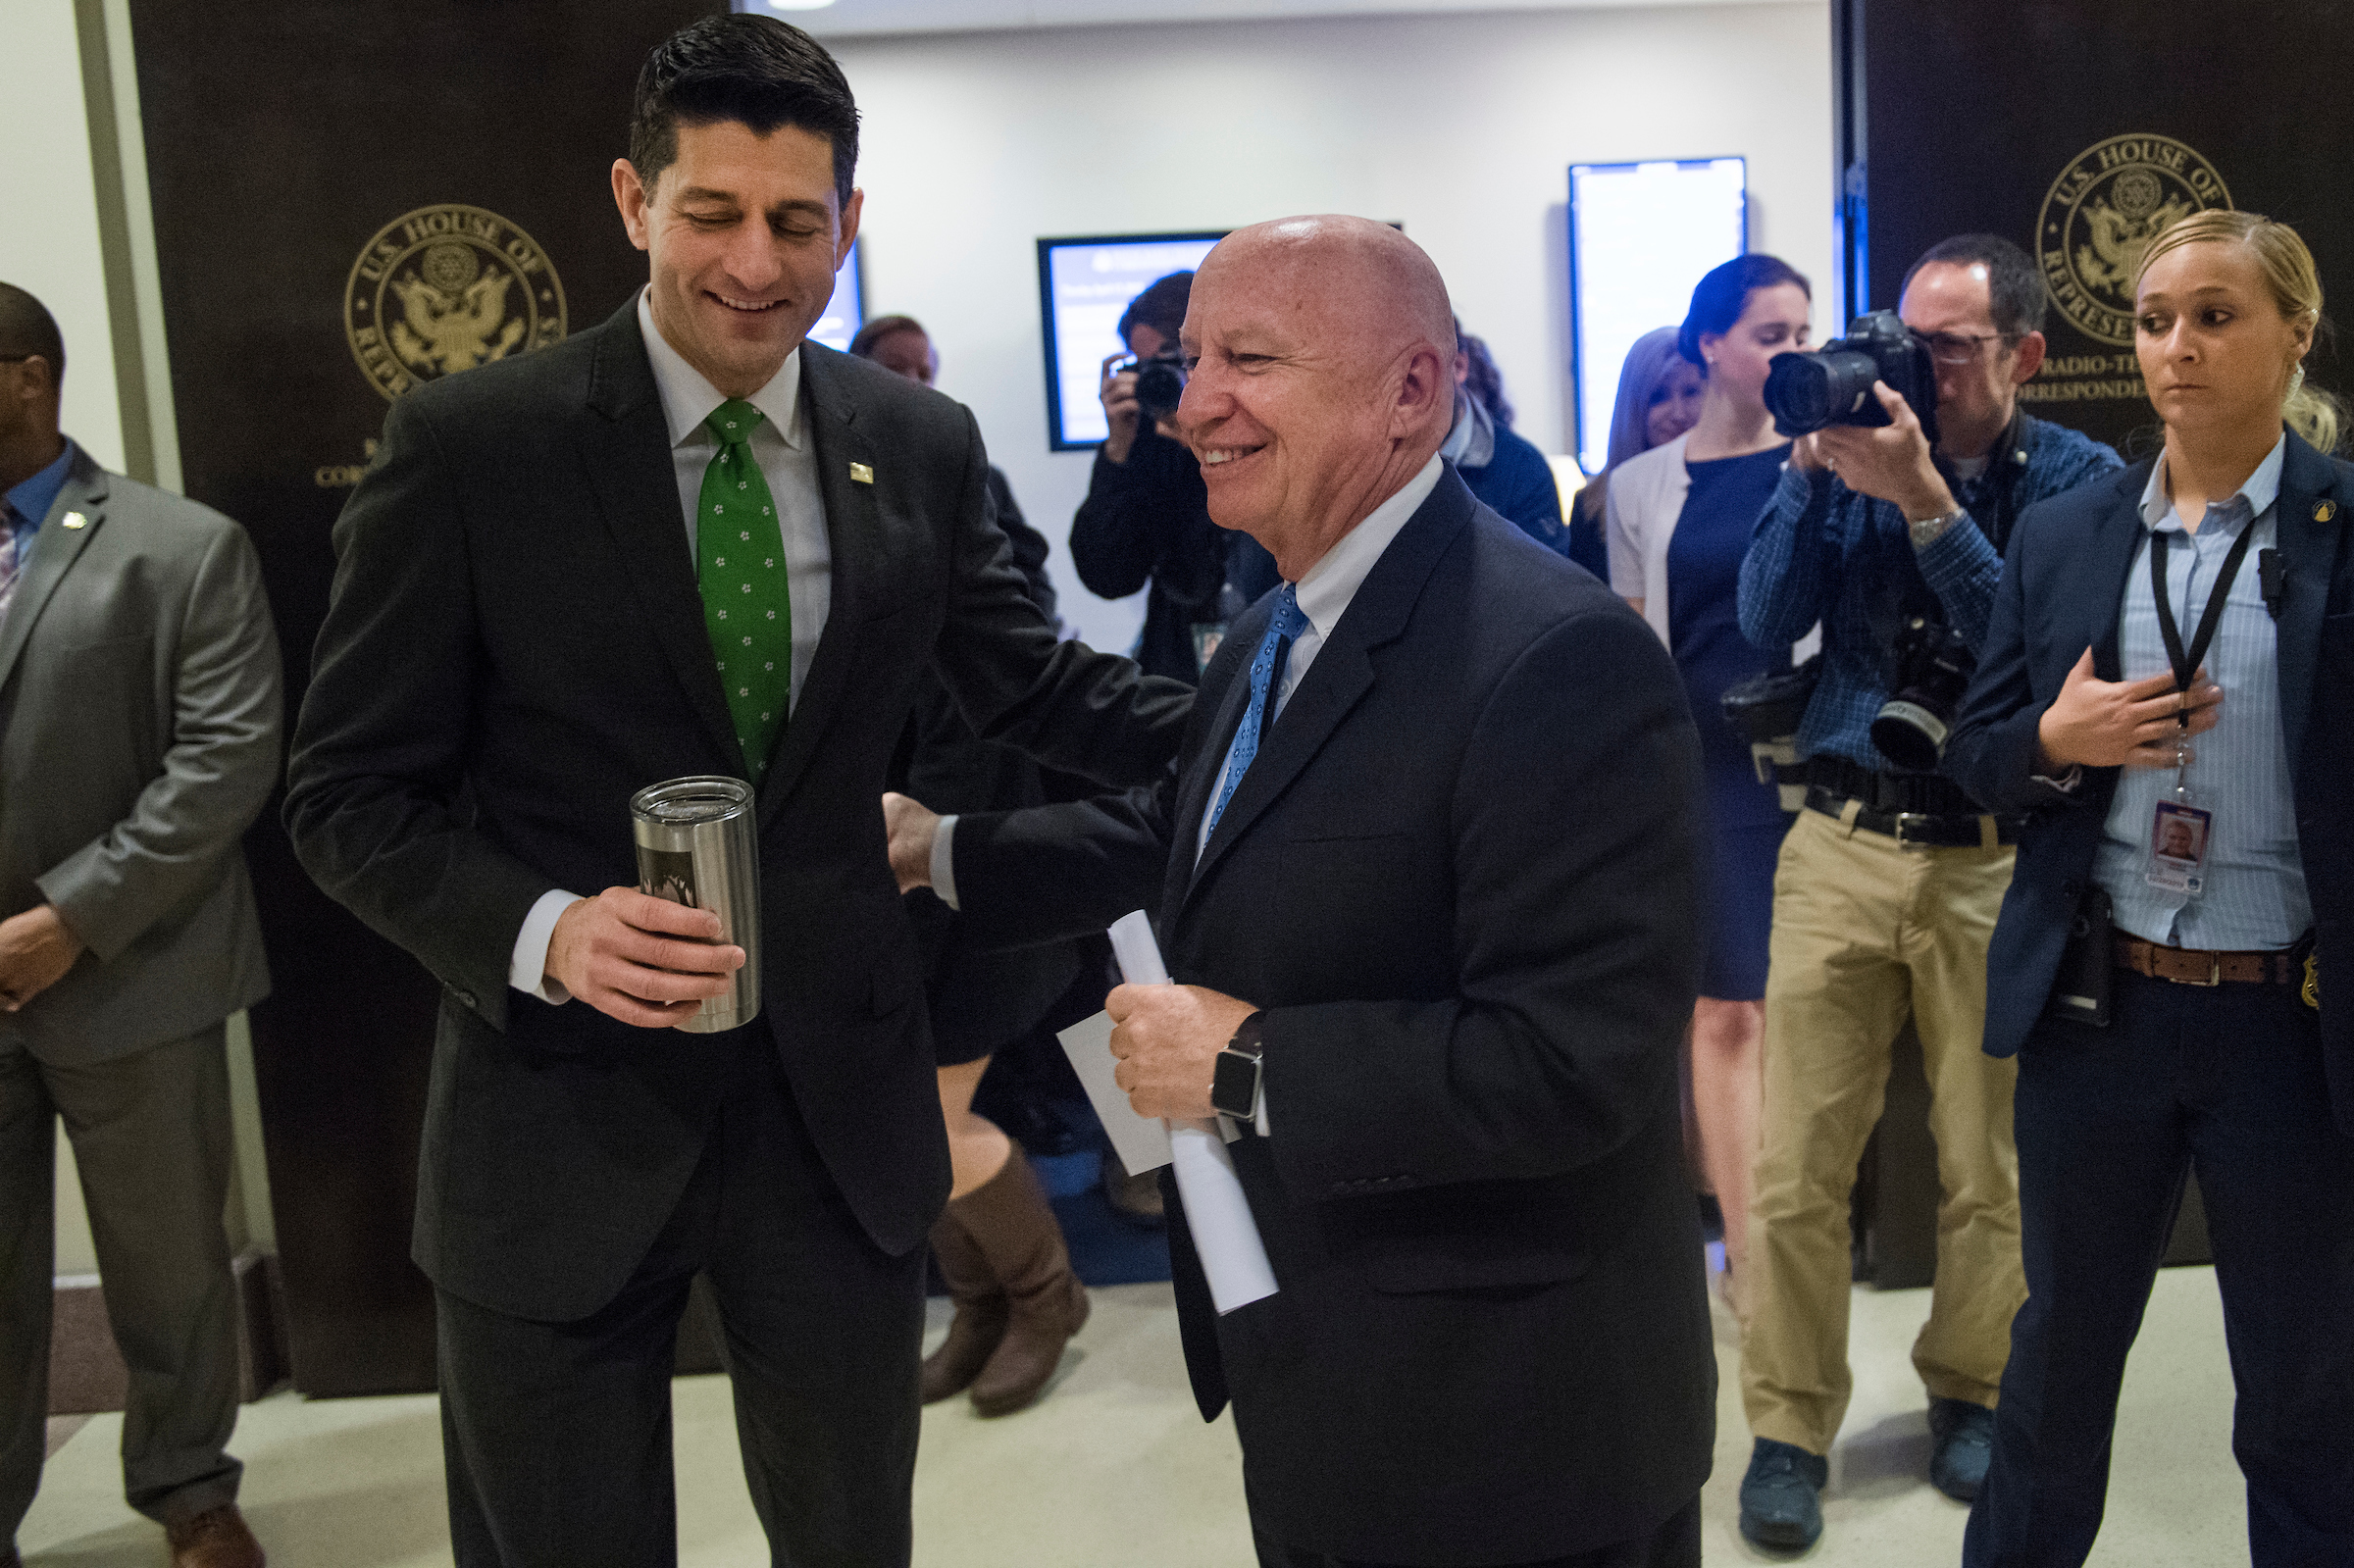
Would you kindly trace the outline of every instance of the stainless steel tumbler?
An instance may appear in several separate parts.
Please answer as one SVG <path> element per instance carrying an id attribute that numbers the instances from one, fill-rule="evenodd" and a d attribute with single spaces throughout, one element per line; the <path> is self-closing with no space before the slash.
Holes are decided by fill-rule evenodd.
<path id="1" fill-rule="evenodd" d="M 747 783 L 724 776 L 691 776 L 653 784 L 638 792 L 630 802 L 641 891 L 718 914 L 721 921 L 721 942 L 742 946 L 747 957 L 728 991 L 704 1001 L 695 1013 L 675 1027 L 691 1032 L 717 1033 L 742 1026 L 757 1016 L 760 1005 L 759 880 L 753 790 Z"/>

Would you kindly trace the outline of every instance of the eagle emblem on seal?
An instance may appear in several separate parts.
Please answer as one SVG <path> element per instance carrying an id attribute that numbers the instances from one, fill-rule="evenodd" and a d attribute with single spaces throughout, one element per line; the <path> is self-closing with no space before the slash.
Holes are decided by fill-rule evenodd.
<path id="1" fill-rule="evenodd" d="M 2132 285 L 2148 245 L 2172 224 L 2202 209 L 2230 206 L 2230 196 L 2215 167 L 2185 143 L 2156 134 L 2134 133 L 2110 137 L 2077 155 L 2053 183 L 2039 215 L 2033 252 L 2043 273 L 2051 302 L 2072 326 L 2092 340 L 2123 347 L 2132 343 Z"/>
<path id="2" fill-rule="evenodd" d="M 355 361 L 383 396 L 392 399 L 419 383 L 561 341 L 566 329 L 564 295 L 555 270 L 538 244 L 510 221 L 484 209 L 454 204 L 417 209 L 384 226 L 364 247 L 347 281 L 344 304 L 347 335 Z"/>

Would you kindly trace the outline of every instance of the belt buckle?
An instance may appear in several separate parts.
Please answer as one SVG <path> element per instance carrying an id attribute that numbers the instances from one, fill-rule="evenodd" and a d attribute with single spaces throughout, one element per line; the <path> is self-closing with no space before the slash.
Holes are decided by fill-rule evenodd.
<path id="1" fill-rule="evenodd" d="M 2203 979 L 2167 976 L 2172 983 L 2212 988 L 2219 987 L 2222 983 L 2220 952 L 2211 950 L 2207 955 L 2210 961 L 2208 978 Z"/>
<path id="2" fill-rule="evenodd" d="M 1932 823 L 1938 820 L 1934 814 L 1898 811 L 1894 815 L 1895 836 L 1901 849 L 1923 850 L 1937 846 L 1925 838 L 1917 839 L 1909 835 L 1909 830 L 1913 825 Z"/>

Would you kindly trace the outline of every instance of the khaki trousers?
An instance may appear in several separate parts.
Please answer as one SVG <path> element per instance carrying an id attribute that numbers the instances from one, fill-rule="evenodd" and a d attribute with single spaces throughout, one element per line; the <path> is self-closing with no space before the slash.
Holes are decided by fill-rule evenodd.
<path id="1" fill-rule="evenodd" d="M 2014 867 L 2011 847 L 1903 848 L 1892 837 L 1856 829 L 1852 802 L 1843 821 L 1802 810 L 1778 861 L 1766 1011 L 1763 1138 L 1750 1222 L 1750 1314 L 1743 1333 L 1743 1396 L 1753 1434 L 1827 1455 L 1853 1391 L 1847 1353 L 1851 1272 L 1850 1196 L 1863 1149 L 1881 1113 L 1893 1042 L 1910 1011 L 1922 1043 L 1941 1185 L 1936 1272 L 1929 1315 L 1912 1358 L 1930 1394 L 1994 1406 L 2008 1350 L 2011 1322 L 2024 1297 L 2012 1110 L 2016 1064 L 1982 1054 L 1988 942 Z"/>

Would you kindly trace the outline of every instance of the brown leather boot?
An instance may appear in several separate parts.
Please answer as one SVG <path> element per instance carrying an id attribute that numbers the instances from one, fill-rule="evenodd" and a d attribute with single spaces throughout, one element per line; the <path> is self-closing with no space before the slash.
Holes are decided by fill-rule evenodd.
<path id="1" fill-rule="evenodd" d="M 971 1386 L 971 1399 L 981 1415 L 998 1417 L 1032 1403 L 1058 1366 L 1064 1346 L 1086 1321 L 1090 1308 L 1085 1289 L 1070 1269 L 1064 1239 L 1044 1191 L 1018 1144 L 1002 1170 L 987 1184 L 949 1207 L 978 1245 L 1006 1299 L 1008 1318 L 1003 1337 Z"/>
<path id="2" fill-rule="evenodd" d="M 231 1502 L 206 1511 L 167 1529 L 173 1568 L 265 1568 L 265 1552 L 247 1528 L 237 1507 Z"/>
<path id="3" fill-rule="evenodd" d="M 956 1217 L 957 1204 L 952 1202 L 930 1232 L 930 1242 L 956 1309 L 945 1341 L 921 1366 L 921 1398 L 928 1405 L 962 1391 L 972 1384 L 1004 1335 L 1008 1314 L 1006 1298 L 983 1251 Z"/>

